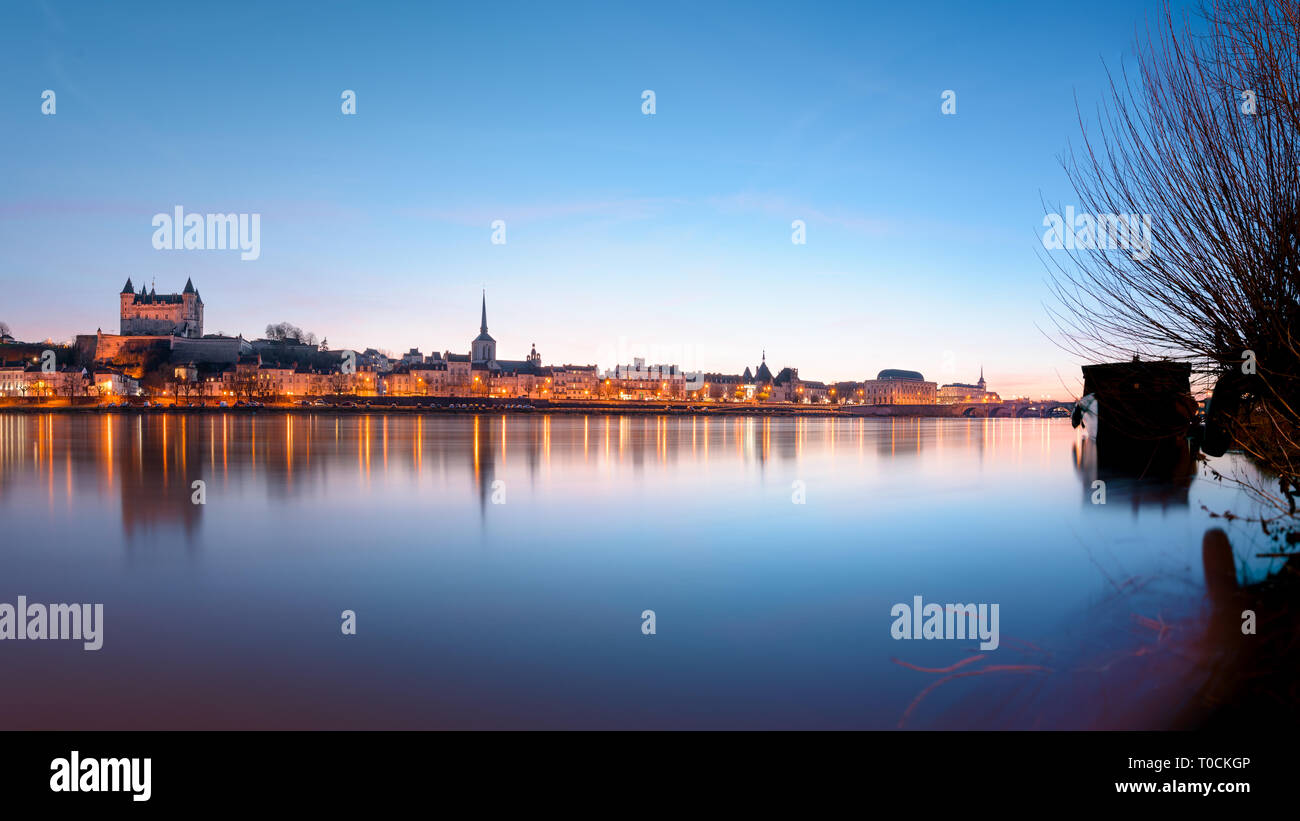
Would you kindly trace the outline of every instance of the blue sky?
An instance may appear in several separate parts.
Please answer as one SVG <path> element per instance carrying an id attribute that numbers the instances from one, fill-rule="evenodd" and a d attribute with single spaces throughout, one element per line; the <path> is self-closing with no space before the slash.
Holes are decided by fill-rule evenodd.
<path id="1" fill-rule="evenodd" d="M 191 276 L 205 299 L 207 331 L 259 336 L 268 322 L 289 321 L 329 338 L 330 346 L 465 351 L 477 331 L 480 288 L 488 291 L 489 324 L 503 358 L 522 358 L 534 341 L 546 361 L 615 364 L 614 358 L 675 359 L 689 369 L 738 372 L 761 356 L 813 379 L 863 379 L 889 367 L 916 369 L 939 381 L 974 381 L 981 366 L 996 391 L 1064 396 L 1078 385 L 1078 363 L 1052 343 L 1041 243 L 1043 201 L 1072 203 L 1058 159 L 1079 134 L 1074 97 L 1089 116 L 1104 92 L 1105 67 L 1132 61 L 1132 44 L 1155 2 L 1042 3 L 379 3 L 6 3 L 0 13 L 0 316 L 21 340 L 117 329 L 117 293 L 128 275 L 172 293 Z M 243 262 L 236 251 L 153 249 L 151 218 L 178 205 L 188 212 L 261 213 L 261 257 Z M 344 88 L 357 94 L 356 116 L 339 111 Z M 957 115 L 940 114 L 945 89 L 957 92 Z M 790 243 L 792 220 L 806 222 L 807 244 Z M 57 114 L 40 113 L 45 88 L 57 92 Z M 495 219 L 506 221 L 506 245 L 490 243 Z M 656 91 L 656 114 L 641 113 L 644 89 Z"/>

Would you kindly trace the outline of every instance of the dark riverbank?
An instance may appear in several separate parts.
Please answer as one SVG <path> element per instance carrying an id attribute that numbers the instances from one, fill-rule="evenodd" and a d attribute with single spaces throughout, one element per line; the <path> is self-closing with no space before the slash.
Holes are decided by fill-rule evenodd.
<path id="1" fill-rule="evenodd" d="M 0 405 L 0 412 L 91 414 L 122 413 L 163 414 L 255 414 L 276 413 L 360 415 L 377 413 L 454 415 L 475 414 L 586 414 L 760 416 L 842 418 L 852 415 L 833 407 L 730 405 L 719 406 L 612 403 L 531 403 L 471 401 L 419 404 L 373 400 L 369 402 L 329 403 L 320 405 L 274 404 L 223 407 L 212 405 L 197 406 L 179 405 L 156 406 L 130 405 L 125 406 L 49 404 Z"/>
<path id="2" fill-rule="evenodd" d="M 994 417 L 1001 418 L 1042 416 L 1037 409 L 1009 403 L 972 407 L 968 405 L 801 405 L 786 403 L 750 403 L 578 402 L 537 400 L 494 400 L 451 397 L 422 398 L 396 398 L 373 397 L 353 400 L 326 400 L 321 404 L 272 404 L 219 406 L 211 403 L 204 405 L 149 405 L 136 403 L 114 406 L 63 400 L 0 404 L 0 412 L 35 413 L 237 413 L 246 414 L 271 412 L 357 414 L 389 413 L 468 414 L 579 414 L 748 416 L 818 418 L 861 418 L 865 417 L 906 418 Z M 1067 415 L 1058 403 L 1050 415 L 1062 417 Z"/>

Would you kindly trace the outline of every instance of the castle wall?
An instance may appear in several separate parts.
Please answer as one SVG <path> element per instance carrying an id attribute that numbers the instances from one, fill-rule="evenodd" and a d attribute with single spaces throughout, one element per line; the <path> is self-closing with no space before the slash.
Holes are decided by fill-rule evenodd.
<path id="1" fill-rule="evenodd" d="M 163 348 L 171 350 L 171 335 L 121 335 L 101 334 L 89 339 L 94 341 L 93 361 L 97 363 L 108 363 L 123 356 L 134 357 L 145 351 Z M 83 339 L 79 335 L 78 342 L 79 348 Z"/>

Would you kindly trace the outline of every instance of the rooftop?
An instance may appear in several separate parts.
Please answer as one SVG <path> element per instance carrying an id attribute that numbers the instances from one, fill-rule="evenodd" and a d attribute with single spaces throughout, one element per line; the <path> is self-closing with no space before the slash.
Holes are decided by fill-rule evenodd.
<path id="1" fill-rule="evenodd" d="M 879 372 L 877 376 L 877 380 L 895 380 L 918 381 L 925 381 L 923 375 L 919 372 L 909 370 L 897 369 L 886 369 Z"/>

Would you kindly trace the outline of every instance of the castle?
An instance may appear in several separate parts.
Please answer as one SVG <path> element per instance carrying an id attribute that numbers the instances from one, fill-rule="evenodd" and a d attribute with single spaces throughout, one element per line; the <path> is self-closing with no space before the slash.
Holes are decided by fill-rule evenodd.
<path id="1" fill-rule="evenodd" d="M 203 337 L 203 301 L 189 278 L 181 294 L 158 295 L 152 288 L 148 293 L 142 285 L 138 294 L 134 290 L 132 282 L 129 277 L 120 294 L 120 335 L 125 336 L 174 336 L 197 339 Z"/>

